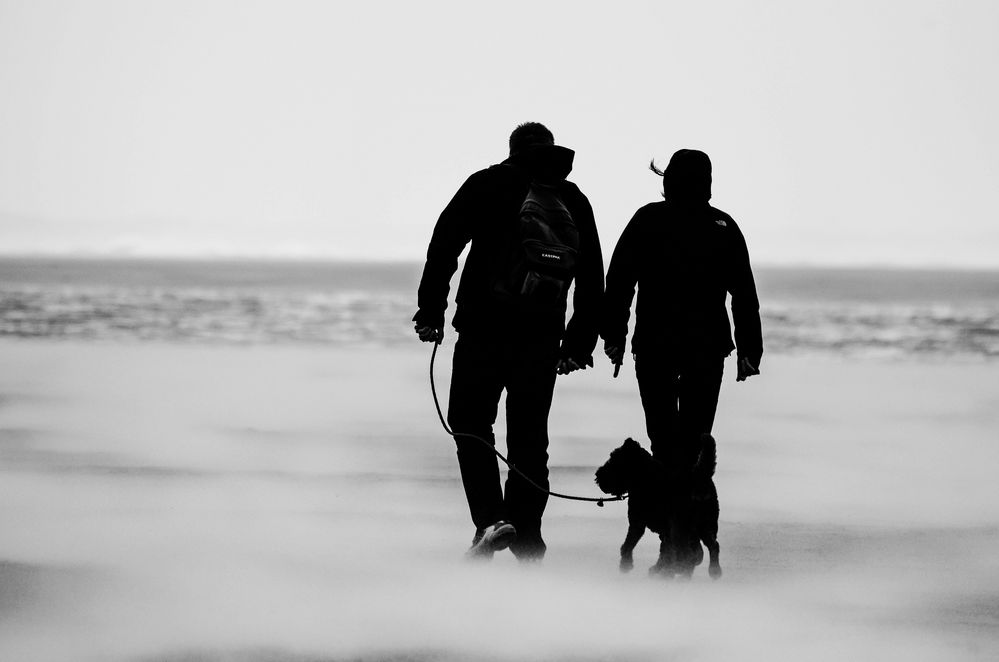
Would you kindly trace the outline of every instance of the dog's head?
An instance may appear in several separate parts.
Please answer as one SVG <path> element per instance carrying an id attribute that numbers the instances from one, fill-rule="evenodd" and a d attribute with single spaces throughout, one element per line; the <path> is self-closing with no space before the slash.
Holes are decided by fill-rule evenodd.
<path id="1" fill-rule="evenodd" d="M 651 455 L 634 439 L 628 438 L 620 447 L 612 451 L 609 458 L 596 472 L 595 481 L 599 489 L 604 493 L 617 496 L 630 492 L 635 481 L 638 480 L 640 467 L 651 459 Z"/>

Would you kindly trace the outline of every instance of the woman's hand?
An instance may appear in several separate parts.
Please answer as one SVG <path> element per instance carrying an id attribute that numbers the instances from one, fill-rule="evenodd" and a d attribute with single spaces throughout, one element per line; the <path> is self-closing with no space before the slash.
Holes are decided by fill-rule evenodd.
<path id="1" fill-rule="evenodd" d="M 743 382 L 751 376 L 760 374 L 759 368 L 751 363 L 748 358 L 740 357 L 737 362 L 737 375 L 736 382 Z"/>

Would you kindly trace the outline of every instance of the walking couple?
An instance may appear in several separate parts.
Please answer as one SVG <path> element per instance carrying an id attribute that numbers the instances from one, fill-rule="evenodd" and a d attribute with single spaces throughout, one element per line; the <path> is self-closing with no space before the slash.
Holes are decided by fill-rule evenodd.
<path id="1" fill-rule="evenodd" d="M 453 326 L 457 331 L 447 420 L 453 431 L 475 435 L 495 444 L 493 429 L 501 395 L 505 388 L 508 460 L 537 484 L 548 489 L 548 420 L 556 378 L 593 365 L 592 353 L 600 335 L 609 360 L 618 365 L 623 361 L 632 301 L 638 288 L 632 354 L 653 455 L 664 462 L 684 461 L 684 440 L 712 429 L 725 357 L 737 349 L 737 381 L 758 373 L 762 347 L 759 305 L 745 241 L 732 217 L 711 206 L 711 164 L 707 154 L 693 150 L 678 150 L 663 171 L 650 167 L 662 177 L 664 200 L 641 207 L 626 227 L 614 251 L 604 287 L 604 265 L 591 205 L 576 185 L 567 180 L 575 152 L 557 144 L 547 127 L 534 122 L 519 125 L 510 136 L 508 159 L 469 176 L 439 217 L 429 245 L 414 319 L 417 336 L 425 342 L 440 342 L 451 279 L 465 246 L 471 243 L 457 290 Z M 475 529 L 470 557 L 487 558 L 507 546 L 522 561 L 541 560 L 547 549 L 540 530 L 548 496 L 511 471 L 503 488 L 495 453 L 479 441 L 459 435 L 455 437 L 460 473 Z M 571 320 L 565 321 L 570 283 L 575 282 Z M 725 305 L 730 294 L 735 342 Z"/>

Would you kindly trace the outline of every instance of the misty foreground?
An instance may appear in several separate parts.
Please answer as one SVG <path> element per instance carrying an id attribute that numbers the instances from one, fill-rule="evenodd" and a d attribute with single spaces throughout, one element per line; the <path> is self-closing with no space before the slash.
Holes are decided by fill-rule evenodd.
<path id="1" fill-rule="evenodd" d="M 550 554 L 541 566 L 521 567 L 505 552 L 489 566 L 462 562 L 471 533 L 451 442 L 438 427 L 427 384 L 428 346 L 399 349 L 82 344 L 6 340 L 0 344 L 0 659 L 7 660 L 987 660 L 999 655 L 999 509 L 994 472 L 999 463 L 999 388 L 995 363 L 901 363 L 767 356 L 762 377 L 737 385 L 728 366 L 717 425 L 723 578 L 713 583 L 700 566 L 691 582 L 652 580 L 644 572 L 656 557 L 657 543 L 648 533 L 636 550 L 636 571 L 626 576 L 617 571 L 617 551 L 626 530 L 625 506 L 551 502 L 545 525 Z M 606 365 L 560 380 L 551 424 L 554 489 L 595 495 L 592 472 L 628 434 L 644 440 L 644 426 L 630 363 L 615 382 Z M 438 364 L 438 380 L 447 384 L 451 338 Z"/>

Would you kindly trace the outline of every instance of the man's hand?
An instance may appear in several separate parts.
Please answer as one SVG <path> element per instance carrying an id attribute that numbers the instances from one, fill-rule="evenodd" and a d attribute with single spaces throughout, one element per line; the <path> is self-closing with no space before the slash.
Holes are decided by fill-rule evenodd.
<path id="1" fill-rule="evenodd" d="M 743 382 L 751 376 L 760 374 L 758 367 L 754 365 L 746 357 L 740 357 L 737 362 L 737 375 L 736 382 Z"/>
<path id="2" fill-rule="evenodd" d="M 436 329 L 429 326 L 416 324 L 415 327 L 415 331 L 422 342 L 440 342 L 443 338 L 443 329 Z"/>
<path id="3" fill-rule="evenodd" d="M 556 367 L 556 372 L 561 375 L 568 374 L 577 370 L 585 370 L 586 366 L 585 365 L 581 366 L 572 358 L 560 359 Z"/>

